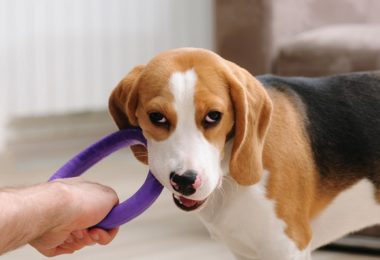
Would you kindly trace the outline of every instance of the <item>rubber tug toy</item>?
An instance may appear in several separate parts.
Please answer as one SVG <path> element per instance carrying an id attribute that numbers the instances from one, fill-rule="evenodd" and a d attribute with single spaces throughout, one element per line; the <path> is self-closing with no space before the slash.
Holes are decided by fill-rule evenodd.
<path id="1" fill-rule="evenodd" d="M 126 129 L 118 131 L 107 136 L 90 146 L 71 159 L 56 172 L 49 180 L 50 181 L 57 179 L 75 177 L 79 176 L 99 161 L 120 149 L 128 146 L 139 144 L 146 146 L 146 141 L 140 129 Z M 105 229 L 112 229 L 126 223 L 140 215 L 151 206 L 161 193 L 163 189 L 162 185 L 153 175 L 149 170 L 146 180 L 138 190 L 128 199 L 114 207 L 106 217 L 99 223 L 95 226 Z"/>

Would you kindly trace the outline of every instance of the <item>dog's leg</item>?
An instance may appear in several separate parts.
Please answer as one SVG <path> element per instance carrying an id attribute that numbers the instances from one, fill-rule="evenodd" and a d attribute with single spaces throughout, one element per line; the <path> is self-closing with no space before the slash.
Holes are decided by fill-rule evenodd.
<path id="1" fill-rule="evenodd" d="M 278 259 L 285 260 L 311 260 L 311 253 L 310 246 L 301 251 L 296 248 L 290 249 L 286 252 L 277 250 L 277 248 L 282 246 L 276 245 L 271 246 L 273 247 L 261 248 L 257 251 L 258 255 L 251 258 L 249 257 L 241 257 L 239 258 L 239 254 L 235 255 L 237 260 L 238 259 L 253 259 L 270 260 L 280 260 Z"/>
<path id="2" fill-rule="evenodd" d="M 306 260 L 311 260 L 312 259 L 311 252 L 311 251 L 309 247 L 305 253 L 304 258 Z"/>
<path id="3" fill-rule="evenodd" d="M 309 260 L 313 259 L 311 257 L 311 252 L 310 245 L 301 252 L 299 254 L 295 259 L 300 260 Z"/>

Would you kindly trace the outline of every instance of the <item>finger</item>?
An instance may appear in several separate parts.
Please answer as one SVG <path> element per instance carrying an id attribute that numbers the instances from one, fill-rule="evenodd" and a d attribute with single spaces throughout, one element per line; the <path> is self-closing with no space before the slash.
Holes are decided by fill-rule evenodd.
<path id="1" fill-rule="evenodd" d="M 86 229 L 84 230 L 80 230 L 72 232 L 72 234 L 74 238 L 74 244 L 79 245 L 86 246 L 95 244 L 95 243 L 89 234 L 88 230 Z"/>
<path id="2" fill-rule="evenodd" d="M 107 231 L 99 228 L 94 228 L 88 231 L 91 238 L 99 244 L 104 245 L 105 245 L 111 242 L 114 238 L 118 232 L 119 229 L 117 228 Z"/>
<path id="3" fill-rule="evenodd" d="M 81 242 L 73 242 L 75 243 L 71 243 L 69 244 L 65 243 L 60 245 L 59 248 L 65 249 L 69 251 L 73 251 L 73 252 L 81 249 L 85 247 L 86 246 L 88 245 Z"/>
<path id="4" fill-rule="evenodd" d="M 74 248 L 74 244 L 72 243 L 64 243 L 58 246 L 61 248 L 71 250 L 77 250 Z"/>
<path id="5" fill-rule="evenodd" d="M 108 232 L 110 236 L 111 240 L 113 240 L 116 236 L 119 230 L 119 228 L 115 228 L 113 229 Z"/>
<path id="6" fill-rule="evenodd" d="M 79 230 L 72 232 L 67 239 L 63 243 L 58 246 L 61 248 L 71 250 L 78 250 L 86 246 L 95 244 L 95 243 L 89 236 L 87 231 Z"/>
<path id="7" fill-rule="evenodd" d="M 50 249 L 42 250 L 38 250 L 39 252 L 45 256 L 50 257 L 59 256 L 57 255 L 66 254 L 70 254 L 74 253 L 74 250 L 60 247 L 59 245 L 58 247 Z"/>
<path id="8" fill-rule="evenodd" d="M 68 238 L 64 241 L 64 243 L 68 243 L 69 244 L 74 242 L 74 238 L 73 235 L 70 234 Z"/>
<path id="9" fill-rule="evenodd" d="M 115 229 L 107 230 L 100 229 L 93 231 L 96 233 L 98 233 L 98 238 L 97 243 L 104 245 L 105 245 L 111 242 L 117 234 L 119 229 L 120 228 L 113 228 Z"/>
<path id="10" fill-rule="evenodd" d="M 60 246 L 57 247 L 57 249 L 56 247 L 53 255 L 49 255 L 51 256 L 55 256 L 65 254 L 71 254 L 75 252 L 76 251 L 70 248 L 64 248 Z"/>
<path id="11" fill-rule="evenodd" d="M 84 238 L 84 231 L 82 230 L 75 230 L 77 231 L 73 231 L 71 234 L 71 235 L 74 239 L 75 241 L 75 239 L 80 240 Z"/>
<path id="12" fill-rule="evenodd" d="M 94 245 L 95 243 L 91 238 L 88 233 L 87 230 L 79 230 L 71 233 L 70 237 L 66 240 L 63 244 L 59 245 L 59 248 L 64 249 L 68 251 L 76 251 L 82 249 L 82 248 L 90 245 Z"/>

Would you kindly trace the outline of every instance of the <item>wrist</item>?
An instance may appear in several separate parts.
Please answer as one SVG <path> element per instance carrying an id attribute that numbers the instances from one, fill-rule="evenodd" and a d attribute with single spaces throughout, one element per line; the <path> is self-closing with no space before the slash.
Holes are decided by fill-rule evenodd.
<path id="1" fill-rule="evenodd" d="M 9 188 L 0 190 L 0 198 L 2 202 L 2 207 L 0 213 L 0 230 L 7 236 L 0 236 L 0 254 L 24 244 L 40 236 L 49 230 L 53 229 L 65 220 L 63 214 L 66 209 L 62 206 L 68 204 L 70 200 L 70 194 L 63 185 L 55 183 L 45 183 L 39 185 L 23 188 Z"/>
<path id="2" fill-rule="evenodd" d="M 63 214 L 65 211 L 65 206 L 69 212 L 69 208 L 67 206 L 70 202 L 70 194 L 66 186 L 58 182 L 50 182 L 41 184 L 25 189 L 21 190 L 19 194 L 22 200 L 24 198 L 25 207 L 30 207 L 30 211 L 37 218 L 34 223 L 36 223 L 36 229 L 40 235 L 60 225 L 64 220 L 65 214 Z"/>
<path id="3" fill-rule="evenodd" d="M 43 184 L 42 184 L 45 194 L 43 195 L 46 199 L 45 198 L 44 203 L 40 211 L 42 215 L 45 228 L 44 232 L 58 228 L 60 228 L 67 223 L 70 223 L 74 221 L 73 216 L 76 209 L 75 208 L 76 206 L 75 199 L 71 190 L 70 185 L 59 181 L 55 181 Z M 50 196 L 48 198 L 44 196 Z"/>
<path id="4" fill-rule="evenodd" d="M 69 218 L 71 215 L 72 207 L 71 207 L 73 199 L 69 189 L 66 184 L 58 182 L 51 182 L 47 183 L 44 183 L 15 191 L 13 196 L 17 196 L 23 211 L 30 216 L 30 222 L 33 222 L 34 229 L 31 233 L 35 234 L 35 238 L 65 223 L 70 220 Z"/>

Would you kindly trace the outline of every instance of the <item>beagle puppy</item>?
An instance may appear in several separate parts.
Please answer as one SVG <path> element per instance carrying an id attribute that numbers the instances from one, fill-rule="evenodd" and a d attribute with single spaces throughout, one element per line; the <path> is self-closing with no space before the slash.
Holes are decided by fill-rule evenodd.
<path id="1" fill-rule="evenodd" d="M 137 159 L 148 164 L 156 178 L 173 193 L 174 202 L 181 210 L 196 211 L 212 236 L 223 241 L 238 259 L 311 259 L 311 251 L 348 233 L 380 222 L 380 72 L 350 74 L 319 78 L 281 77 L 270 75 L 254 77 L 244 69 L 208 50 L 188 48 L 182 48 L 161 53 L 145 65 L 137 66 L 123 79 L 112 93 L 109 103 L 110 113 L 119 128 L 140 127 L 147 140 L 147 150 L 141 146 L 131 147 Z"/>

